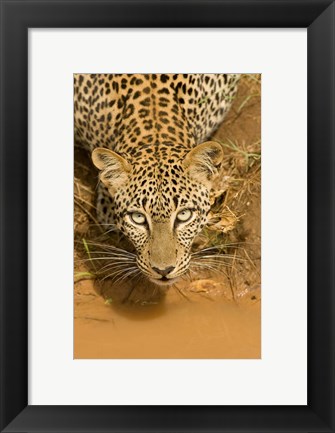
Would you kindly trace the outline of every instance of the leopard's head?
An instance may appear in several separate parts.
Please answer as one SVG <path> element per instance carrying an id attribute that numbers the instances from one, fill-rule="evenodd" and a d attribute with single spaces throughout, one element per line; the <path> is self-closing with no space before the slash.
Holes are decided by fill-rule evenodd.
<path id="1" fill-rule="evenodd" d="M 206 142 L 197 146 L 188 152 L 177 153 L 171 148 L 162 163 L 159 159 L 154 165 L 143 157 L 140 163 L 107 149 L 97 147 L 92 154 L 93 163 L 100 171 L 100 180 L 107 189 L 112 199 L 113 207 L 108 223 L 116 225 L 132 243 L 136 250 L 136 264 L 144 275 L 157 284 L 171 284 L 188 270 L 191 258 L 191 246 L 196 236 L 206 224 L 210 207 L 210 192 L 213 180 L 216 175 L 223 156 L 222 147 L 216 142 Z"/>

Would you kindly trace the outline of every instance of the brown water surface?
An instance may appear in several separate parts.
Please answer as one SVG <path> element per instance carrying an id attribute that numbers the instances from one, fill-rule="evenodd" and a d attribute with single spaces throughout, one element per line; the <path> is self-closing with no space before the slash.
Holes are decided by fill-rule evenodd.
<path id="1" fill-rule="evenodd" d="M 92 282 L 84 281 L 80 282 L 75 298 L 76 304 L 74 330 L 74 358 L 81 358 L 199 358 L 260 358 L 261 354 L 260 310 L 259 289 L 246 293 L 243 300 L 237 302 L 227 298 L 219 282 L 212 280 L 203 280 L 188 286 L 187 293 L 181 288 L 177 290 L 170 288 L 162 298 L 151 301 L 129 302 L 123 304 L 109 300 L 105 301 L 94 291 Z"/>

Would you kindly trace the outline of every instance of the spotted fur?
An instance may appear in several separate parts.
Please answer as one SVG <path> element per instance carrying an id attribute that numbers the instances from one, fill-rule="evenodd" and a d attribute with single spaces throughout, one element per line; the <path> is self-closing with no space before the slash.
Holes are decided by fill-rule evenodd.
<path id="1" fill-rule="evenodd" d="M 137 254 L 137 265 L 146 276 L 158 283 L 170 283 L 188 270 L 191 246 L 195 237 L 206 224 L 210 206 L 209 195 L 212 183 L 222 159 L 222 149 L 219 144 L 205 141 L 222 121 L 230 106 L 237 89 L 238 74 L 75 74 L 74 80 L 75 139 L 92 152 L 92 160 L 100 172 L 97 207 L 98 218 L 101 223 L 116 225 L 134 244 Z M 191 217 L 185 221 L 187 214 Z"/>

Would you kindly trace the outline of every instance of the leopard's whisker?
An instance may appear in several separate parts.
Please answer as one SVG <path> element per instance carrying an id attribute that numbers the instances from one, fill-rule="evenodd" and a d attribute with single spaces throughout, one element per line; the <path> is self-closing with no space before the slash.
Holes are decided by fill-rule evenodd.
<path id="1" fill-rule="evenodd" d="M 232 262 L 229 260 L 224 260 L 225 257 L 224 256 L 214 257 L 204 257 L 199 256 L 195 257 L 192 257 L 191 261 L 194 262 L 194 261 L 203 262 L 211 262 L 221 264 L 229 264 Z"/>
<path id="2" fill-rule="evenodd" d="M 228 267 L 232 266 L 232 263 L 228 263 L 223 260 L 211 259 L 201 259 L 197 258 L 192 260 L 192 263 L 206 263 L 215 265 L 219 267 L 223 266 Z"/>
<path id="3" fill-rule="evenodd" d="M 212 252 L 207 250 L 203 250 L 193 253 L 190 254 L 193 256 L 198 256 L 196 255 L 203 256 L 226 256 L 230 257 L 235 256 L 235 255 L 223 252 L 222 250 L 222 252 L 218 249 L 213 249 Z"/>
<path id="4" fill-rule="evenodd" d="M 222 273 L 225 275 L 227 275 L 222 269 L 221 267 L 217 267 L 212 265 L 213 264 L 209 264 L 198 262 L 191 262 L 193 263 L 189 266 L 191 267 L 201 269 L 201 268 L 206 269 L 208 269 L 217 272 Z"/>
<path id="5" fill-rule="evenodd" d="M 116 272 L 120 270 L 125 272 L 129 270 L 127 269 L 134 269 L 138 268 L 136 266 L 132 266 L 127 264 L 127 265 L 109 266 L 104 267 L 100 269 L 99 270 L 98 272 L 103 275 L 104 274 L 106 274 L 106 272 Z"/>
<path id="6" fill-rule="evenodd" d="M 107 234 L 114 232 L 118 230 L 116 227 L 114 227 L 104 232 L 105 235 L 109 235 Z"/>
<path id="7" fill-rule="evenodd" d="M 90 246 L 96 247 L 100 247 L 104 250 L 109 251 L 116 251 L 122 253 L 126 255 L 133 256 L 133 257 L 137 255 L 133 253 L 121 248 L 115 247 L 114 246 L 97 243 L 88 242 L 86 243 Z"/>
<path id="8" fill-rule="evenodd" d="M 193 254 L 201 253 L 201 252 L 213 250 L 223 250 L 223 249 L 228 247 L 232 247 L 235 249 L 244 249 L 244 245 L 256 245 L 259 243 L 255 242 L 248 242 L 242 241 L 244 242 L 236 242 L 214 245 L 216 246 L 207 247 L 205 248 L 194 252 Z"/>
<path id="9" fill-rule="evenodd" d="M 114 270 L 123 269 L 130 269 L 128 268 L 133 266 L 130 266 L 136 264 L 134 263 L 118 263 L 120 264 L 114 263 L 109 263 L 99 269 L 98 272 L 101 272 L 116 269 Z"/>
<path id="10" fill-rule="evenodd" d="M 212 254 L 208 255 L 194 255 L 191 257 L 198 259 L 208 259 L 206 258 L 220 260 L 229 259 L 239 261 L 246 261 L 248 260 L 243 258 L 243 257 L 235 255 L 219 254 Z"/>
<path id="11" fill-rule="evenodd" d="M 186 295 L 183 292 L 179 287 L 174 284 L 172 286 L 176 292 L 180 294 L 180 296 L 181 296 L 189 302 L 191 302 L 190 298 Z"/>
<path id="12" fill-rule="evenodd" d="M 121 259 L 125 259 L 130 261 L 134 261 L 136 257 L 124 255 L 120 253 L 115 252 L 97 251 L 91 251 L 90 253 L 91 257 L 92 255 L 96 255 L 97 256 L 92 258 L 95 259 L 106 259 L 106 260 L 115 258 L 116 260 Z"/>
<path id="13" fill-rule="evenodd" d="M 131 270 L 124 274 L 119 277 L 118 279 L 114 280 L 114 284 L 120 283 L 126 279 L 130 277 L 131 280 L 140 272 L 138 268 L 134 268 L 136 269 Z"/>
<path id="14" fill-rule="evenodd" d="M 228 268 L 232 267 L 234 266 L 230 263 L 221 262 L 209 260 L 192 260 L 192 264 L 195 264 L 199 266 L 208 265 L 215 267 L 219 269 L 223 267 Z"/>
<path id="15" fill-rule="evenodd" d="M 94 261 L 109 261 L 113 260 L 115 262 L 119 261 L 120 262 L 124 262 L 135 263 L 135 261 L 125 257 L 118 257 L 109 256 L 105 257 L 93 257 L 85 259 L 79 259 L 75 262 L 82 263 Z"/>
<path id="16" fill-rule="evenodd" d="M 126 274 L 124 274 L 124 269 L 121 269 L 117 271 L 113 273 L 113 272 L 106 275 L 101 281 L 103 281 L 109 278 L 111 278 L 111 282 L 112 280 L 115 284 L 115 278 L 120 275 L 122 276 Z M 130 270 L 132 270 L 134 271 L 139 269 L 134 267 L 132 268 L 128 268 L 128 272 Z"/>

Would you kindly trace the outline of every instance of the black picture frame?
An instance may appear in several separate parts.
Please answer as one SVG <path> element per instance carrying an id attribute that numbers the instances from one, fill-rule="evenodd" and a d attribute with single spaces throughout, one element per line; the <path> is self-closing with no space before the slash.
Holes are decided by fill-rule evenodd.
<path id="1" fill-rule="evenodd" d="M 210 432 L 334 432 L 334 221 L 334 29 L 334 0 L 328 0 L 178 0 L 144 1 L 79 0 L 1 0 L 1 255 L 1 290 L 0 294 L 1 322 L 1 374 L 0 378 L 1 414 L 1 432 L 13 432 Z M 28 47 L 27 40 L 29 28 L 93 28 L 97 27 L 113 28 L 128 27 L 191 27 L 308 28 L 308 36 L 308 402 L 307 406 L 34 406 L 28 406 L 28 336 L 27 332 L 28 272 L 28 63 Z"/>

